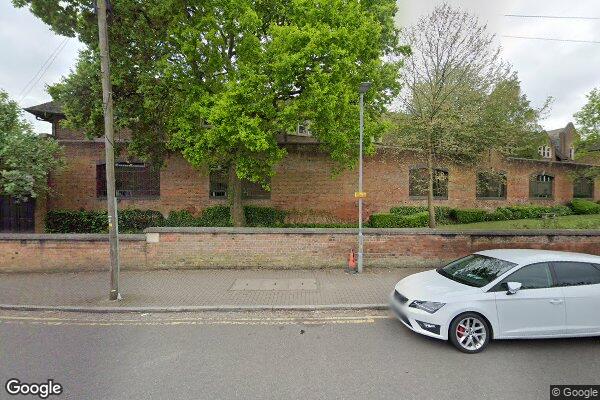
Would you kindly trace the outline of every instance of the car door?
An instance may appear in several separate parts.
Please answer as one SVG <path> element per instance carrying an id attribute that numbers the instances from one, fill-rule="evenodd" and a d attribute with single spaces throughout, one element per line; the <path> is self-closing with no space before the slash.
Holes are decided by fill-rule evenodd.
<path id="1" fill-rule="evenodd" d="M 566 326 L 567 334 L 572 335 L 587 335 L 600 334 L 600 265 L 590 263 L 578 262 L 554 262 L 552 265 L 556 278 L 557 283 L 563 290 L 566 308 Z"/>
<path id="2" fill-rule="evenodd" d="M 496 306 L 500 331 L 498 336 L 507 337 L 548 337 L 564 335 L 566 319 L 565 302 L 561 287 L 554 287 L 552 272 L 549 263 L 538 263 L 524 266 L 505 278 L 491 289 L 495 292 Z M 507 282 L 518 282 L 522 284 L 521 289 L 514 294 L 507 294 Z"/>

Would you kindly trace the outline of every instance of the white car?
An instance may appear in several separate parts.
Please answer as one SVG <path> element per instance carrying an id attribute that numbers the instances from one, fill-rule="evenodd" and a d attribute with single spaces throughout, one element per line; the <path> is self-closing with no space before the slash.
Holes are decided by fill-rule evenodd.
<path id="1" fill-rule="evenodd" d="M 436 338 L 450 341 L 460 350 L 467 353 L 481 352 L 492 339 L 543 338 L 600 336 L 600 256 L 566 252 L 524 249 L 504 249 L 478 252 L 452 262 L 444 267 L 411 275 L 399 281 L 390 297 L 390 307 L 403 324 L 415 332 Z"/>

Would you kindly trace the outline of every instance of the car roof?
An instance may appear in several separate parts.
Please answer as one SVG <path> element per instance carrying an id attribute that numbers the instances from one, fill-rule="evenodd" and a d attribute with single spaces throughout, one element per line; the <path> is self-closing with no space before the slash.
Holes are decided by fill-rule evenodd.
<path id="1" fill-rule="evenodd" d="M 522 265 L 525 265 L 538 262 L 559 261 L 570 261 L 596 263 L 600 264 L 600 256 L 581 253 L 533 249 L 494 249 L 474 253 L 511 262 Z"/>

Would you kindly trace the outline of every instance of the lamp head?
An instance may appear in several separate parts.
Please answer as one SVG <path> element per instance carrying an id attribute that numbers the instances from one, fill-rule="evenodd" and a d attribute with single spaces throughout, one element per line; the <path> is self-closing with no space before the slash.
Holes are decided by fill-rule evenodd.
<path id="1" fill-rule="evenodd" d="M 372 84 L 370 83 L 372 82 L 362 82 L 359 87 L 359 93 L 361 93 L 363 94 L 368 91 Z"/>

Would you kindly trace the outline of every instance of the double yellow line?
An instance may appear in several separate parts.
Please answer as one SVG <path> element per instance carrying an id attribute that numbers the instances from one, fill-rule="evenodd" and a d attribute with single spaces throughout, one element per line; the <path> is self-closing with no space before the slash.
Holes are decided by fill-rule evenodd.
<path id="1" fill-rule="evenodd" d="M 76 318 L 48 317 L 18 316 L 0 316 L 0 325 L 5 324 L 25 324 L 57 326 L 61 325 L 80 326 L 164 326 L 187 325 L 291 325 L 295 324 L 310 325 L 337 324 L 364 324 L 373 323 L 377 320 L 390 318 L 384 315 L 366 315 L 362 316 L 298 317 L 240 317 L 230 316 L 208 317 L 170 318 L 164 318 L 144 320 L 142 315 L 139 319 L 125 319 L 99 320 Z"/>

